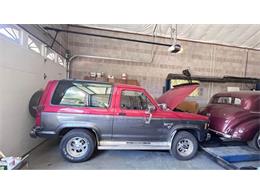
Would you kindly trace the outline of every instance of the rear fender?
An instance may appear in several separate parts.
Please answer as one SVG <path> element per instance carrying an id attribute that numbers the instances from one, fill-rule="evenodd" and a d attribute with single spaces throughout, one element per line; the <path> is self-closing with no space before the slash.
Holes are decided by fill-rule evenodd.
<path id="1" fill-rule="evenodd" d="M 60 135 L 61 135 L 64 130 L 71 131 L 69 130 L 77 128 L 80 129 L 86 129 L 92 132 L 95 136 L 97 140 L 98 143 L 100 139 L 99 134 L 99 130 L 95 125 L 94 123 L 86 122 L 80 122 L 82 123 L 76 122 L 78 123 L 73 124 L 75 123 L 64 124 L 60 125 L 56 130 L 57 134 Z"/>

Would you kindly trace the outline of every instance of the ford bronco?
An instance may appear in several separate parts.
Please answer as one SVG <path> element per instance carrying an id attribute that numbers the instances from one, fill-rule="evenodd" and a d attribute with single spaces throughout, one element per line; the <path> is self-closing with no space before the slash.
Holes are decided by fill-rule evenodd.
<path id="1" fill-rule="evenodd" d="M 198 142 L 204 141 L 207 135 L 208 117 L 196 114 L 173 111 L 176 106 L 184 100 L 192 91 L 198 87 L 198 84 L 185 84 L 168 91 L 156 100 L 142 87 L 123 84 L 114 84 L 91 81 L 69 80 L 55 80 L 49 81 L 43 92 L 33 95 L 39 98 L 32 97 L 30 104 L 30 110 L 35 116 L 35 125 L 29 134 L 33 137 L 43 137 L 48 138 L 61 137 L 60 146 L 60 150 L 63 157 L 69 161 L 74 162 L 81 162 L 90 159 L 95 149 L 102 150 L 169 150 L 171 154 L 180 160 L 188 160 L 192 158 L 196 155 L 198 148 Z"/>

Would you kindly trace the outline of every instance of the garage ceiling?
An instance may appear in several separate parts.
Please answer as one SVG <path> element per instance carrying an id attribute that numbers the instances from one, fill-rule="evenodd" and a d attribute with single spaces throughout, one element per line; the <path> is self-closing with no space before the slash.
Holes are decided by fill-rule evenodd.
<path id="1" fill-rule="evenodd" d="M 244 47 L 256 49 L 260 49 L 260 25 L 254 24 L 177 24 L 177 38 L 181 39 L 211 43 L 227 45 L 231 46 Z M 87 24 L 83 26 L 107 29 L 128 32 L 143 34 L 160 36 L 171 37 L 171 27 L 175 28 L 176 24 L 122 24 Z"/>

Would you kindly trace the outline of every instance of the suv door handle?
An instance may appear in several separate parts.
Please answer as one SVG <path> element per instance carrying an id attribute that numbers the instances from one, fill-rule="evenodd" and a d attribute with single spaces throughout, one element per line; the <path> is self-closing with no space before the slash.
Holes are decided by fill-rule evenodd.
<path id="1" fill-rule="evenodd" d="M 117 114 L 120 116 L 125 116 L 127 114 L 125 113 L 121 112 Z"/>

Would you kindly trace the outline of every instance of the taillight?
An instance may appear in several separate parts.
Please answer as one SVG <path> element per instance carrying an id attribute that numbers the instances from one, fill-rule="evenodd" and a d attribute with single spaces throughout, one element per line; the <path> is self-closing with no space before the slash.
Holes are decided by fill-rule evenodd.
<path id="1" fill-rule="evenodd" d="M 40 126 L 41 124 L 41 113 L 44 109 L 44 106 L 42 105 L 40 105 L 36 107 L 36 110 L 37 114 L 36 112 L 35 124 L 36 126 Z"/>

